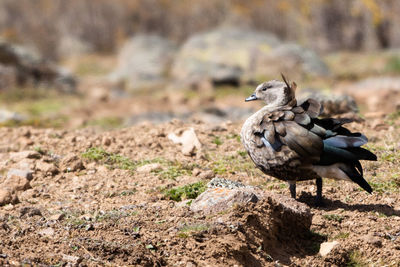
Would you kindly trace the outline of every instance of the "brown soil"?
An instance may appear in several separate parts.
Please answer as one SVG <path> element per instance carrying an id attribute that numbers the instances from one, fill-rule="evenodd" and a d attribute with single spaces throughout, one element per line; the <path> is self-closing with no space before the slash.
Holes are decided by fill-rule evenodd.
<path id="1" fill-rule="evenodd" d="M 60 266 L 69 263 L 85 266 L 123 266 L 127 265 L 148 266 L 329 266 L 400 265 L 400 195 L 399 143 L 398 124 L 390 126 L 386 124 L 377 131 L 371 123 L 355 124 L 353 128 L 363 130 L 370 139 L 370 148 L 379 155 L 379 162 L 365 163 L 365 177 L 372 182 L 375 192 L 370 195 L 360 190 L 356 185 L 344 182 L 326 181 L 324 187 L 325 207 L 319 209 L 313 205 L 315 187 L 312 182 L 299 183 L 298 188 L 299 201 L 308 204 L 314 214 L 310 232 L 293 229 L 275 229 L 273 233 L 269 232 L 271 221 L 267 202 L 263 201 L 245 206 L 236 206 L 228 211 L 209 216 L 193 213 L 186 204 L 170 200 L 163 193 L 165 189 L 197 182 L 202 179 L 201 173 L 211 169 L 218 176 L 255 186 L 281 194 L 289 195 L 286 185 L 257 171 L 243 151 L 238 135 L 241 123 L 228 124 L 217 127 L 201 124 L 185 125 L 177 121 L 160 125 L 143 124 L 133 127 L 100 133 L 90 128 L 78 130 L 62 130 L 23 128 L 0 128 L 0 171 L 4 174 L 12 167 L 29 166 L 34 172 L 31 184 L 32 188 L 18 194 L 19 202 L 0 207 L 0 265 L 51 265 Z M 82 157 L 82 153 L 93 147 L 101 147 L 106 151 L 124 156 L 135 162 L 146 160 L 160 161 L 163 168 L 161 172 L 141 172 L 121 169 L 109 162 L 95 161 Z M 172 143 L 167 137 L 169 133 L 189 127 L 194 127 L 203 148 L 191 157 L 182 155 L 180 146 Z M 337 240 L 341 243 L 333 252 L 323 258 L 318 253 L 320 242 Z M 36 150 L 42 154 L 39 159 L 10 160 L 16 151 Z M 81 161 L 85 164 L 83 169 L 78 166 Z"/>

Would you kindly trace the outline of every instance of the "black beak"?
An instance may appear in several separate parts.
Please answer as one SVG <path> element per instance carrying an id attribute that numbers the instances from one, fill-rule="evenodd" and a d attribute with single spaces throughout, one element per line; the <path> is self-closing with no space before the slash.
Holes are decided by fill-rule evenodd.
<path id="1" fill-rule="evenodd" d="M 247 102 L 252 101 L 253 101 L 258 99 L 255 94 L 253 94 L 244 100 Z"/>

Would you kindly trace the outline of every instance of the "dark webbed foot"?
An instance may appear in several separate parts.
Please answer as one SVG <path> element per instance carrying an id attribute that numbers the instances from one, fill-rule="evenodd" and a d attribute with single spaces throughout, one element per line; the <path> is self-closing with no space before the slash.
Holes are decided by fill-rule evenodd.
<path id="1" fill-rule="evenodd" d="M 289 188 L 291 195 L 292 198 L 296 199 L 296 183 L 291 181 L 287 183 L 289 183 Z"/>
<path id="2" fill-rule="evenodd" d="M 323 183 L 322 182 L 322 178 L 317 178 L 316 181 L 317 190 L 315 202 L 315 205 L 319 207 L 324 206 L 322 194 L 322 187 Z"/>

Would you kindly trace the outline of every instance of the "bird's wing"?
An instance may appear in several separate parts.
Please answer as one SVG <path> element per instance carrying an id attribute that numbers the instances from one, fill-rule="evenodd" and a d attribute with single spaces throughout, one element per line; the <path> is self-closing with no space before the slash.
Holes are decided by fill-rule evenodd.
<path id="1" fill-rule="evenodd" d="M 318 162 L 323 149 L 323 144 L 322 137 L 317 134 L 325 134 L 324 129 L 313 124 L 311 116 L 316 116 L 314 111 L 309 108 L 313 105 L 311 104 L 304 108 L 300 106 L 296 107 L 291 110 L 280 110 L 268 113 L 264 115 L 260 123 L 253 128 L 255 135 L 260 139 L 259 143 L 271 147 L 278 152 L 283 145 L 288 147 L 297 154 L 301 162 L 306 163 L 313 163 Z M 310 109 L 310 115 L 306 112 Z"/>

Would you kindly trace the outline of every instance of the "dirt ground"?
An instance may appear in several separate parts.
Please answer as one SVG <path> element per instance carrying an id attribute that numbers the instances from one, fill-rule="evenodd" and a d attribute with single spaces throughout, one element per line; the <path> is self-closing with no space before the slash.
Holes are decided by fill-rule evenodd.
<path id="1" fill-rule="evenodd" d="M 378 155 L 379 161 L 364 163 L 365 176 L 375 190 L 371 195 L 359 189 L 355 184 L 325 180 L 324 189 L 325 207 L 314 207 L 315 187 L 313 181 L 298 184 L 298 200 L 309 206 L 313 215 L 311 231 L 273 237 L 266 231 L 269 217 L 263 214 L 266 204 L 261 202 L 244 206 L 235 206 L 228 211 L 207 216 L 190 211 L 187 201 L 174 201 L 167 193 L 169 189 L 199 182 L 207 182 L 214 177 L 221 177 L 284 195 L 290 195 L 285 184 L 256 170 L 241 145 L 239 135 L 241 123 L 223 123 L 217 127 L 199 122 L 186 124 L 177 120 L 159 125 L 144 123 L 132 127 L 100 132 L 92 128 L 72 130 L 37 129 L 28 127 L 0 128 L 0 181 L 4 180 L 8 171 L 13 168 L 33 169 L 33 177 L 28 186 L 16 193 L 18 201 L 0 207 L 0 266 L 63 266 L 68 265 L 95 266 L 330 266 L 400 266 L 400 148 L 399 123 L 395 117 L 376 122 L 368 120 L 350 126 L 355 130 L 362 130 L 370 139 L 368 147 Z M 202 149 L 191 156 L 182 155 L 180 146 L 168 139 L 168 134 L 190 128 L 194 129 L 202 145 Z M 318 253 L 321 242 L 339 240 L 339 246 L 327 256 L 321 257 Z M 140 168 L 149 164 L 158 164 L 156 169 Z"/>

